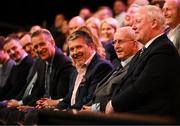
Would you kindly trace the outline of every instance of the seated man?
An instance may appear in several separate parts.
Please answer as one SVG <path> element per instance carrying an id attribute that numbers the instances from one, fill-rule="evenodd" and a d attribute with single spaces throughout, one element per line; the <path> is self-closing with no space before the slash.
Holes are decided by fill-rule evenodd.
<path id="1" fill-rule="evenodd" d="M 2 89 L 6 83 L 6 82 L 8 78 L 15 63 L 12 59 L 11 60 L 8 54 L 3 48 L 4 41 L 4 37 L 2 36 L 0 36 L 0 89 Z"/>
<path id="2" fill-rule="evenodd" d="M 92 106 L 83 106 L 83 109 L 80 111 L 103 111 L 105 110 L 105 106 L 112 95 L 115 88 L 116 88 L 122 85 L 118 85 L 119 81 L 124 77 L 127 72 L 127 70 L 129 66 L 129 64 L 132 58 L 137 52 L 140 48 L 141 44 L 136 41 L 135 40 L 135 34 L 134 30 L 130 27 L 126 26 L 128 27 L 123 27 L 118 29 L 115 34 L 113 43 L 116 53 L 118 57 L 121 61 L 121 66 L 118 67 L 113 71 L 109 74 L 99 83 L 98 84 L 94 93 L 94 96 L 92 102 Z"/>
<path id="3" fill-rule="evenodd" d="M 5 85 L 0 91 L 0 100 L 9 100 L 15 98 L 25 85 L 26 83 L 26 79 L 29 73 L 30 68 L 31 68 L 34 63 L 33 59 L 27 54 L 20 44 L 20 41 L 18 37 L 11 35 L 6 38 L 3 46 L 4 50 L 8 53 L 12 60 L 13 59 L 16 63 L 16 64 L 12 69 L 12 71 L 10 75 L 7 80 L 6 84 Z"/>
<path id="4" fill-rule="evenodd" d="M 57 106 L 58 108 L 63 109 L 74 108 L 79 110 L 82 106 L 86 104 L 93 99 L 92 98 L 92 97 L 97 84 L 99 82 L 113 69 L 112 64 L 111 64 L 107 61 L 101 58 L 95 51 L 93 42 L 92 37 L 88 33 L 81 29 L 86 28 L 88 27 L 81 27 L 70 35 L 69 36 L 67 40 L 68 48 L 69 46 L 70 55 L 72 58 L 74 65 L 76 69 L 73 73 L 73 75 L 70 84 L 71 86 L 67 95 L 63 99 Z M 39 103 L 39 105 L 47 105 L 47 100 L 43 102 Z"/>
<path id="5" fill-rule="evenodd" d="M 56 48 L 54 40 L 51 34 L 48 30 L 44 29 L 40 29 L 42 30 L 37 31 L 32 34 L 32 42 L 35 50 L 39 56 L 43 61 L 39 60 L 36 60 L 36 64 L 34 65 L 34 69 L 32 73 L 32 80 L 28 80 L 28 84 L 24 88 L 19 94 L 19 97 L 16 97 L 16 100 L 10 100 L 8 103 L 8 107 L 18 107 L 18 109 L 23 110 L 27 110 L 28 108 L 32 108 L 36 105 L 36 101 L 42 98 L 46 99 L 50 98 L 51 99 L 58 99 L 62 98 L 66 95 L 69 88 L 69 83 L 71 76 L 71 74 L 74 69 L 72 65 L 72 63 L 68 57 L 64 55 L 60 49 Z M 25 113 L 22 113 L 16 110 L 11 111 L 10 109 L 4 109 L 3 113 L 9 113 L 7 117 L 9 119 L 16 118 L 12 115 L 20 116 L 23 117 Z M 15 119 L 13 119 L 13 121 L 18 121 Z"/>
<path id="6" fill-rule="evenodd" d="M 179 83 L 180 81 L 179 77 L 180 73 L 180 58 L 177 50 L 170 40 L 168 39 L 166 34 L 164 34 L 165 25 L 164 24 L 164 17 L 159 7 L 148 5 L 140 8 L 135 15 L 135 21 L 133 25 L 133 29 L 135 30 L 136 36 L 136 40 L 140 42 L 144 45 L 144 48 L 134 56 L 128 69 L 127 73 L 119 83 L 121 86 L 114 94 L 111 99 L 108 103 L 106 107 L 106 112 L 107 114 L 115 112 L 126 112 L 140 114 L 165 115 L 172 116 L 177 116 L 179 109 L 179 99 L 180 87 Z"/>

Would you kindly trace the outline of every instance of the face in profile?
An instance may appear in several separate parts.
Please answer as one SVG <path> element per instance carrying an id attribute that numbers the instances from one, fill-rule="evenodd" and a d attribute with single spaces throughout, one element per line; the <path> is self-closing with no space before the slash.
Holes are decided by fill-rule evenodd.
<path id="1" fill-rule="evenodd" d="M 124 22 L 125 26 L 132 26 L 134 21 L 134 16 L 136 12 L 137 12 L 139 8 L 134 6 L 133 6 L 128 9 L 124 19 Z"/>
<path id="2" fill-rule="evenodd" d="M 120 31 L 116 32 L 116 33 L 114 37 L 114 40 L 113 45 L 117 55 L 119 59 L 123 61 L 127 59 L 131 56 L 133 55 L 135 46 L 135 41 L 133 41 L 133 40 L 129 38 L 124 34 L 127 34 L 122 32 L 124 31 Z M 125 30 L 124 32 L 126 32 Z"/>
<path id="3" fill-rule="evenodd" d="M 92 47 L 86 44 L 85 40 L 82 38 L 77 38 L 77 39 L 70 41 L 68 41 L 68 48 L 69 46 L 70 55 L 74 63 L 77 67 L 81 67 L 86 61 L 91 56 L 92 52 Z"/>
<path id="4" fill-rule="evenodd" d="M 150 35 L 152 31 L 151 30 L 151 25 L 152 23 L 150 19 L 148 18 L 146 10 L 142 9 L 140 9 L 135 15 L 135 20 L 132 27 L 133 27 L 133 29 L 135 32 L 136 36 L 136 40 L 142 43 L 143 44 L 145 44 L 148 40 L 149 42 L 149 35 Z"/>
<path id="5" fill-rule="evenodd" d="M 40 58 L 47 61 L 48 60 L 54 55 L 52 50 L 54 49 L 54 41 L 46 38 L 48 37 L 42 34 L 38 36 L 32 38 L 32 41 L 34 49 Z"/>
<path id="6" fill-rule="evenodd" d="M 15 40 L 16 39 L 11 39 L 9 42 L 4 45 L 4 50 L 8 53 L 11 58 L 12 59 L 17 62 L 20 60 L 24 52 L 24 50 L 23 50 L 21 45 L 20 45 L 19 41 Z"/>

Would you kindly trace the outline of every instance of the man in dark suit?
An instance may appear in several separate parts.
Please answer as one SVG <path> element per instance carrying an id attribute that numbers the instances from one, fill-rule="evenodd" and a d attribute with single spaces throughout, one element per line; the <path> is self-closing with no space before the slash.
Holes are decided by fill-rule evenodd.
<path id="1" fill-rule="evenodd" d="M 12 60 L 8 54 L 3 48 L 5 38 L 2 36 L 0 36 L 0 90 L 4 87 L 8 78 L 15 63 L 14 60 Z"/>
<path id="2" fill-rule="evenodd" d="M 98 82 L 100 82 L 113 68 L 112 64 L 111 64 L 107 61 L 103 59 L 96 53 L 94 48 L 92 36 L 91 36 L 80 28 L 80 29 L 74 32 L 69 36 L 67 40 L 70 53 L 70 55 L 76 68 L 76 69 L 73 74 L 73 76 L 71 82 L 71 86 L 67 95 L 63 99 L 57 106 L 58 108 L 63 109 L 73 108 L 79 110 L 83 105 L 88 103 L 92 98 L 95 89 Z"/>
<path id="3" fill-rule="evenodd" d="M 124 78 L 119 82 L 121 86 L 116 92 L 108 103 L 106 107 L 106 113 L 119 112 L 129 112 L 143 114 L 171 115 L 175 115 L 178 108 L 179 100 L 179 85 L 180 79 L 179 81 L 180 67 L 180 58 L 176 49 L 172 43 L 167 37 L 164 33 L 164 19 L 163 15 L 161 11 L 158 7 L 149 5 L 143 7 L 136 13 L 135 17 L 135 21 L 133 25 L 133 29 L 135 30 L 136 35 L 136 39 L 141 42 L 145 46 L 143 50 L 138 52 L 132 60 L 129 67 L 128 71 Z"/>
<path id="4" fill-rule="evenodd" d="M 12 69 L 10 76 L 9 76 L 7 81 L 4 87 L 1 89 L 0 94 L 0 99 L 3 100 L 9 100 L 15 98 L 21 90 L 26 83 L 26 79 L 29 73 L 29 71 L 31 67 L 34 63 L 33 59 L 25 52 L 20 44 L 20 40 L 15 36 L 11 36 L 10 34 L 5 40 L 3 48 L 16 63 L 16 64 Z"/>
<path id="5" fill-rule="evenodd" d="M 53 99 L 57 100 L 65 96 L 66 95 L 69 88 L 69 83 L 71 75 L 72 72 L 74 68 L 72 65 L 72 63 L 69 58 L 62 53 L 62 51 L 55 47 L 55 43 L 49 31 L 45 29 L 42 29 L 32 34 L 32 42 L 37 53 L 43 61 L 39 60 L 37 60 L 36 65 L 34 68 L 36 72 L 32 72 L 36 75 L 33 76 L 37 76 L 35 80 L 31 79 L 26 86 L 16 99 L 17 100 L 12 100 L 8 103 L 8 107 L 17 107 L 18 105 L 18 109 L 21 110 L 26 111 L 27 109 L 34 108 L 31 106 L 35 106 L 37 100 Z M 20 114 L 22 117 L 25 113 L 15 111 L 12 113 L 11 111 L 8 116 L 8 119 L 12 118 L 12 115 L 16 115 L 13 113 Z M 26 92 L 32 80 L 35 82 L 32 83 L 34 83 L 32 88 L 27 94 Z M 47 66 L 49 67 L 49 63 L 50 65 L 50 70 L 47 74 Z M 46 80 L 46 78 L 48 78 L 51 80 Z M 17 121 L 15 118 L 13 121 Z M 29 106 L 24 106 L 24 105 L 28 105 Z"/>
<path id="6" fill-rule="evenodd" d="M 129 64 L 132 58 L 137 52 L 140 48 L 140 46 L 141 44 L 135 40 L 135 33 L 132 27 L 124 27 L 117 29 L 117 30 L 114 36 L 114 40 L 113 42 L 114 48 L 118 57 L 121 61 L 121 65 L 119 66 L 109 74 L 99 83 L 97 85 L 92 102 L 92 105 L 88 104 L 88 106 L 83 106 L 82 112 L 83 111 L 96 111 L 94 112 L 101 111 L 105 111 L 105 106 L 110 99 L 113 93 L 114 89 L 115 89 L 119 86 L 118 83 L 122 78 L 126 75 Z"/>

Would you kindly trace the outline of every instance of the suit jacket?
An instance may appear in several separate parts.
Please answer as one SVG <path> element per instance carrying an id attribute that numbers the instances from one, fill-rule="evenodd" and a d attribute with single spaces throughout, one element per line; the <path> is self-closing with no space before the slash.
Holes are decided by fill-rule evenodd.
<path id="1" fill-rule="evenodd" d="M 6 83 L 7 80 L 10 75 L 12 69 L 15 63 L 15 61 L 11 59 L 8 59 L 6 63 L 4 64 L 2 64 L 2 69 L 0 69 L 0 89 L 3 88 Z"/>
<path id="2" fill-rule="evenodd" d="M 29 105 L 32 105 L 35 101 L 43 96 L 44 92 L 44 82 L 45 66 L 45 62 L 39 58 L 37 59 L 36 59 L 34 64 L 31 69 L 27 78 L 27 80 L 26 84 L 16 98 L 16 100 L 22 100 L 24 105 L 27 105 L 29 102 Z M 31 80 L 36 72 L 37 72 L 38 76 L 36 82 L 35 82 L 31 92 L 31 95 L 29 95 L 23 98 L 25 91 L 27 87 L 31 81 Z"/>
<path id="3" fill-rule="evenodd" d="M 3 100 L 14 99 L 23 88 L 26 83 L 26 80 L 29 73 L 30 68 L 31 68 L 34 63 L 33 59 L 29 56 L 26 56 L 19 65 L 15 65 L 12 69 L 12 71 L 6 83 L 7 83 L 3 88 L 0 93 L 1 100 Z"/>
<path id="4" fill-rule="evenodd" d="M 94 93 L 93 101 L 91 102 L 96 103 L 100 103 L 100 110 L 103 111 L 105 110 L 105 107 L 108 102 L 110 99 L 113 93 L 114 89 L 118 86 L 121 86 L 119 85 L 118 85 L 120 80 L 125 76 L 129 67 L 129 63 L 127 64 L 123 68 L 121 67 L 116 69 L 119 69 L 115 72 L 117 72 L 115 76 L 114 74 L 115 70 L 108 75 L 99 83 L 98 84 Z"/>
<path id="5" fill-rule="evenodd" d="M 71 86 L 69 91 L 67 95 L 63 100 L 63 101 L 59 103 L 57 107 L 60 108 L 72 108 L 81 109 L 82 106 L 86 104 L 91 100 L 92 100 L 92 97 L 97 84 L 113 69 L 112 63 L 111 65 L 108 61 L 101 59 L 101 57 L 97 54 L 95 54 L 95 55 L 91 61 L 87 68 L 87 70 L 82 83 L 79 86 L 76 95 L 75 103 L 72 107 L 71 104 L 71 98 L 75 83 L 77 75 L 78 74 L 76 70 L 74 72 L 72 77 Z"/>
<path id="6" fill-rule="evenodd" d="M 175 109 L 177 105 L 176 97 L 178 97 L 177 92 L 179 92 L 179 85 L 180 79 L 179 81 L 180 67 L 180 58 L 176 49 L 172 43 L 167 37 L 166 35 L 162 35 L 153 41 L 153 42 L 139 58 L 140 51 L 138 52 L 131 62 L 127 73 L 120 83 L 121 86 L 112 97 L 112 104 L 115 111 L 120 112 L 131 112 L 149 114 L 175 114 Z"/>
<path id="7" fill-rule="evenodd" d="M 69 87 L 69 82 L 71 78 L 72 71 L 75 69 L 72 65 L 72 63 L 68 57 L 64 55 L 60 49 L 56 48 L 54 59 L 52 65 L 52 71 L 50 77 L 50 95 L 52 99 L 59 99 L 65 97 L 66 93 L 67 94 Z M 36 82 L 32 90 L 32 91 L 31 95 L 27 96 L 28 97 L 21 99 L 23 100 L 23 104 L 28 105 L 34 105 L 36 101 L 43 97 L 45 92 L 45 62 L 40 61 L 42 62 L 38 63 L 37 62 L 37 66 L 42 66 L 37 68 L 38 77 Z M 25 89 L 24 90 L 25 92 Z M 22 95 L 21 96 L 22 98 Z"/>

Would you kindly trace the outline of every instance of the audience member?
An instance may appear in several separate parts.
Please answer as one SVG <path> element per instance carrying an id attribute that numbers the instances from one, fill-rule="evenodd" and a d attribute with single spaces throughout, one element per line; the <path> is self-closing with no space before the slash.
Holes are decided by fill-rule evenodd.
<path id="1" fill-rule="evenodd" d="M 166 115 L 171 116 L 176 116 L 177 111 L 179 107 L 178 102 L 179 104 L 179 86 L 180 78 L 179 80 L 180 68 L 180 58 L 178 52 L 174 46 L 164 33 L 165 26 L 164 23 L 165 21 L 162 13 L 159 7 L 154 6 L 150 5 L 146 5 L 148 6 L 141 7 L 135 15 L 135 21 L 133 25 L 134 31 L 135 29 L 136 39 L 144 45 L 144 48 L 135 55 L 132 60 L 129 67 L 126 75 L 124 76 L 119 84 L 121 87 L 117 89 L 109 102 L 106 107 L 106 113 L 119 112 L 126 112 L 142 114 Z"/>
<path id="2" fill-rule="evenodd" d="M 101 41 L 103 46 L 105 49 L 106 55 L 106 59 L 110 60 L 110 61 L 113 65 L 117 66 L 121 63 L 120 62 L 117 56 L 113 46 L 112 44 L 114 36 L 115 33 L 118 27 L 117 21 L 113 18 L 109 18 L 105 19 L 101 21 L 100 30 L 102 41 Z"/>
<path id="3" fill-rule="evenodd" d="M 36 79 L 34 80 L 33 81 L 34 77 L 29 81 L 27 86 L 24 88 L 22 92 L 20 92 L 21 95 L 15 99 L 14 99 L 9 102 L 8 103 L 8 107 L 16 107 L 21 111 L 6 109 L 0 113 L 2 113 L 7 114 L 6 119 L 10 119 L 9 123 L 11 122 L 22 121 L 24 116 L 26 116 L 26 111 L 30 109 L 34 109 L 35 104 L 40 105 L 43 101 L 57 102 L 66 95 L 69 88 L 69 83 L 71 76 L 71 74 L 74 68 L 73 68 L 69 58 L 62 53 L 61 50 L 55 47 L 55 43 L 53 38 L 51 34 L 48 30 L 44 29 L 40 29 L 42 30 L 37 31 L 32 34 L 32 41 L 34 48 L 36 52 L 44 62 L 37 61 L 37 63 L 34 69 L 36 69 L 33 76 L 36 76 Z M 29 85 L 31 86 L 31 83 L 35 83 L 31 89 L 31 90 L 28 89 Z M 13 115 L 18 115 L 14 118 Z"/>
<path id="4" fill-rule="evenodd" d="M 170 30 L 167 35 L 168 35 L 168 37 L 173 43 L 177 49 L 180 55 L 180 1 L 178 0 L 165 0 L 165 3 L 163 9 L 164 14 L 165 18 L 166 26 L 167 24 L 170 28 Z"/>
<path id="5" fill-rule="evenodd" d="M 106 6 L 100 6 L 97 11 L 96 13 L 96 17 L 100 19 L 101 20 L 103 20 L 107 18 L 113 17 L 112 9 L 110 7 Z"/>
<path id="6" fill-rule="evenodd" d="M 6 82 L 8 78 L 15 63 L 12 59 L 11 60 L 8 54 L 3 48 L 5 38 L 2 36 L 0 36 L 0 89 L 2 89 L 6 83 Z"/>
<path id="7" fill-rule="evenodd" d="M 134 22 L 134 17 L 135 13 L 139 10 L 140 6 L 136 4 L 132 4 L 128 9 L 125 16 L 124 21 L 124 25 L 127 26 L 132 26 Z"/>
<path id="8" fill-rule="evenodd" d="M 113 9 L 115 16 L 116 21 L 117 20 L 119 28 L 120 27 L 124 26 L 124 22 L 123 22 L 125 17 L 126 5 L 126 3 L 122 0 L 115 0 L 113 5 Z"/>
<path id="9" fill-rule="evenodd" d="M 0 92 L 0 99 L 3 100 L 9 100 L 15 98 L 21 90 L 26 83 L 26 79 L 29 73 L 29 71 L 31 67 L 34 63 L 33 59 L 25 52 L 20 44 L 20 41 L 17 37 L 13 36 L 8 36 L 5 41 L 4 44 L 3 48 L 16 63 L 16 64 L 12 69 L 12 71 L 5 85 L 1 91 Z"/>
<path id="10" fill-rule="evenodd" d="M 37 55 L 34 49 L 33 48 L 32 42 L 31 41 L 31 37 L 30 33 L 26 32 L 28 33 L 24 33 L 20 38 L 20 43 L 23 49 L 34 59 L 38 58 L 37 57 Z"/>
<path id="11" fill-rule="evenodd" d="M 69 22 L 69 34 L 73 33 L 76 29 L 80 27 L 85 25 L 85 22 L 83 18 L 79 16 L 76 16 L 72 18 Z"/>
<path id="12" fill-rule="evenodd" d="M 66 40 L 66 38 L 65 34 L 62 33 L 62 25 L 65 19 L 64 15 L 62 14 L 58 14 L 55 16 L 54 25 L 53 24 L 50 28 L 51 35 L 52 34 L 55 41 L 57 47 L 61 49 L 62 49 L 64 44 Z"/>
<path id="13" fill-rule="evenodd" d="M 69 35 L 67 39 L 68 45 L 70 51 L 70 55 L 76 68 L 76 70 L 73 74 L 73 78 L 71 78 L 71 86 L 69 91 L 65 98 L 57 105 L 58 108 L 63 109 L 74 108 L 80 110 L 83 105 L 88 103 L 91 99 L 92 101 L 92 96 L 98 82 L 102 80 L 106 74 L 107 75 L 112 69 L 112 65 L 105 60 L 103 59 L 96 53 L 92 37 L 86 32 L 80 28 L 76 31 Z"/>
<path id="14" fill-rule="evenodd" d="M 90 16 L 91 18 L 91 13 L 92 15 L 90 8 L 86 7 L 82 7 L 84 8 L 81 8 L 79 12 L 79 16 L 85 20 L 86 21 Z"/>
<path id="15" fill-rule="evenodd" d="M 140 42 L 139 44 L 136 40 L 135 42 L 135 33 L 132 28 L 133 27 L 122 27 L 117 30 L 114 37 L 114 41 L 113 44 L 116 51 L 118 57 L 121 61 L 121 65 L 120 65 L 103 79 L 102 81 L 98 83 L 96 88 L 92 102 L 92 106 L 83 106 L 82 112 L 83 111 L 89 111 L 87 110 L 94 111 L 105 111 L 105 106 L 110 99 L 113 93 L 114 89 L 121 86 L 122 85 L 118 85 L 121 80 L 125 75 L 129 66 L 129 63 L 134 55 L 135 55 L 140 48 Z"/>

